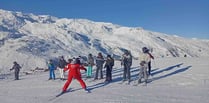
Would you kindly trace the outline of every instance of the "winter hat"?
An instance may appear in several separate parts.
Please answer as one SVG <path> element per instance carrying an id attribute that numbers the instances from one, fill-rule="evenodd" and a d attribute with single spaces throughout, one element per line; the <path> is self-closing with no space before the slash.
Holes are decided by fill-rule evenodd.
<path id="1" fill-rule="evenodd" d="M 148 53 L 149 51 L 150 50 L 146 47 L 143 47 L 142 49 L 143 53 Z"/>
<path id="2" fill-rule="evenodd" d="M 124 53 L 127 55 L 129 54 L 129 51 L 127 50 L 126 49 Z"/>
<path id="3" fill-rule="evenodd" d="M 71 63 L 74 64 L 76 64 L 76 58 L 73 58 Z"/>
<path id="4" fill-rule="evenodd" d="M 17 64 L 16 60 L 15 62 L 14 60 L 13 64 Z"/>
<path id="5" fill-rule="evenodd" d="M 87 56 L 91 57 L 93 55 L 91 53 Z"/>
<path id="6" fill-rule="evenodd" d="M 68 63 L 71 63 L 72 61 L 72 59 L 68 59 Z"/>
<path id="7" fill-rule="evenodd" d="M 99 57 L 103 58 L 102 53 L 100 51 L 98 54 L 98 58 Z"/>

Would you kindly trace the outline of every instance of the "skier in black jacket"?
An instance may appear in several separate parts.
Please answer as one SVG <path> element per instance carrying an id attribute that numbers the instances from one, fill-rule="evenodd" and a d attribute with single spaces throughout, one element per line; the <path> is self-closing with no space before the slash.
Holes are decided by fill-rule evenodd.
<path id="1" fill-rule="evenodd" d="M 107 55 L 107 58 L 104 68 L 106 68 L 106 78 L 105 82 L 111 82 L 112 80 L 112 69 L 114 65 L 114 59 L 109 55 Z"/>
<path id="2" fill-rule="evenodd" d="M 60 79 L 63 80 L 65 79 L 64 74 L 64 69 L 67 64 L 67 63 L 63 56 L 61 56 L 59 60 L 58 68 L 60 72 Z"/>
<path id="3" fill-rule="evenodd" d="M 131 79 L 131 72 L 130 71 L 132 63 L 132 55 L 131 54 L 128 50 L 126 51 L 125 52 L 122 56 L 122 59 L 121 64 L 124 68 L 123 75 L 123 81 L 124 83 L 127 79 L 128 81 L 128 85 L 130 83 Z"/>
<path id="4" fill-rule="evenodd" d="M 10 71 L 14 69 L 15 71 L 15 80 L 19 80 L 19 72 L 21 67 L 15 60 L 13 63 L 13 66 L 10 70 Z"/>

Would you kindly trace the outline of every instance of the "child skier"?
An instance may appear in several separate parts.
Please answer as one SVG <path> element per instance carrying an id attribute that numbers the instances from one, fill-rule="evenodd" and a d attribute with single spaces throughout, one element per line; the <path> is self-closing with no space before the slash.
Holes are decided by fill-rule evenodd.
<path id="1" fill-rule="evenodd" d="M 91 78 L 92 74 L 93 64 L 94 66 L 94 59 L 91 53 L 90 55 L 89 53 L 87 63 L 88 63 L 87 72 L 87 78 Z"/>
<path id="2" fill-rule="evenodd" d="M 55 75 L 54 71 L 56 68 L 52 60 L 50 60 L 48 65 L 49 73 L 49 77 L 50 75 L 49 80 L 53 79 L 54 81 L 55 79 Z"/>
<path id="3" fill-rule="evenodd" d="M 66 64 L 68 65 L 64 68 L 64 72 L 65 71 L 69 70 L 68 77 L 68 78 L 64 86 L 63 87 L 62 93 L 65 93 L 66 92 L 68 87 L 70 84 L 73 78 L 78 80 L 80 83 L 80 84 L 84 90 L 88 92 L 87 88 L 86 90 L 86 85 L 84 81 L 83 81 L 81 76 L 80 69 L 81 69 L 86 71 L 86 67 L 85 69 L 81 64 L 77 63 L 76 59 L 73 59 L 72 63 L 70 64 Z"/>

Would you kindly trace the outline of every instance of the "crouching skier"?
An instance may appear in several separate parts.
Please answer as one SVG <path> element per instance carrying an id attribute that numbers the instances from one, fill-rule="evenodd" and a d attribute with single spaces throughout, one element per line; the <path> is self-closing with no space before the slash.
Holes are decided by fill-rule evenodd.
<path id="1" fill-rule="evenodd" d="M 68 77 L 68 78 L 63 88 L 62 93 L 65 93 L 66 92 L 68 87 L 70 84 L 73 78 L 74 79 L 75 79 L 79 81 L 81 86 L 82 86 L 82 87 L 86 92 L 90 92 L 89 91 L 86 87 L 86 85 L 84 81 L 83 81 L 81 76 L 80 69 L 85 70 L 86 72 L 86 68 L 85 68 L 81 65 L 78 63 L 77 63 L 76 59 L 73 59 L 72 63 L 68 64 L 67 65 L 64 69 L 64 71 L 65 71 L 69 70 Z"/>

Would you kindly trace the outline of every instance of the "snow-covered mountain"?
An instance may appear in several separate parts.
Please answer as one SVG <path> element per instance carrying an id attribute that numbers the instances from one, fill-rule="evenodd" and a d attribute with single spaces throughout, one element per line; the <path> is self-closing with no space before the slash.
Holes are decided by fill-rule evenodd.
<path id="1" fill-rule="evenodd" d="M 46 61 L 50 58 L 54 58 L 63 55 L 67 58 L 76 56 L 81 55 L 86 55 L 90 53 L 96 56 L 98 52 L 102 52 L 104 55 L 109 54 L 119 56 L 123 53 L 124 50 L 130 50 L 134 57 L 138 57 L 139 52 L 141 52 L 141 48 L 145 46 L 149 47 L 155 57 L 181 57 L 185 55 L 189 57 L 194 57 L 209 56 L 209 40 L 188 39 L 174 35 L 169 35 L 161 33 L 145 30 L 139 27 L 136 28 L 132 27 L 126 27 L 109 23 L 100 22 L 96 22 L 84 19 L 77 19 L 57 18 L 52 16 L 44 15 L 24 14 L 26 13 L 7 11 L 0 9 L 0 61 L 0 68 L 8 68 L 11 66 L 13 61 L 17 61 L 23 65 L 24 69 L 32 69 L 38 67 L 45 67 Z"/>

